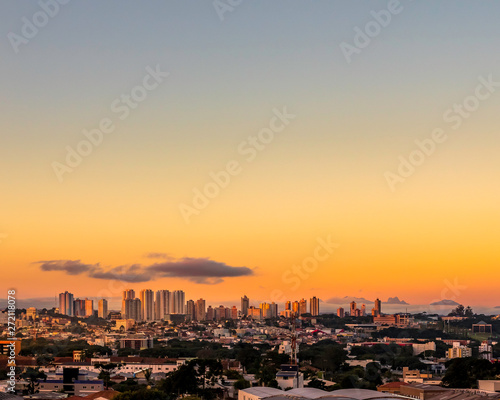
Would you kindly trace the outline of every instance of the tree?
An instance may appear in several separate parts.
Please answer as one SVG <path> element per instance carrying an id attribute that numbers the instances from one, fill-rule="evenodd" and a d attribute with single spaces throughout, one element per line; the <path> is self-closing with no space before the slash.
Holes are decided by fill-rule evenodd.
<path id="1" fill-rule="evenodd" d="M 269 365 L 263 365 L 255 375 L 255 377 L 258 381 L 261 386 L 269 386 L 269 385 L 273 379 L 274 380 L 276 376 L 276 370 L 273 366 Z"/>
<path id="2" fill-rule="evenodd" d="M 500 374 L 500 365 L 485 360 L 469 358 L 457 358 L 447 362 L 446 364 L 447 370 L 442 380 L 443 386 L 451 388 L 477 388 L 477 381 L 487 379 L 495 379 L 496 375 Z"/>
<path id="3" fill-rule="evenodd" d="M 95 365 L 96 369 L 97 367 L 100 371 L 98 378 L 103 380 L 105 384 L 105 388 L 108 389 L 110 381 L 111 381 L 111 373 L 121 368 L 123 364 L 111 363 L 96 363 Z"/>
<path id="4" fill-rule="evenodd" d="M 46 380 L 47 376 L 43 371 L 40 371 L 40 367 L 33 368 L 29 367 L 20 375 L 20 379 L 26 380 L 28 382 L 25 388 L 26 395 L 32 395 L 38 392 L 36 388 L 40 385 L 40 380 Z"/>
<path id="5" fill-rule="evenodd" d="M 169 398 L 166 393 L 156 389 L 146 389 L 142 388 L 142 389 L 135 391 L 130 391 L 121 393 L 114 397 L 114 400 L 168 400 Z"/>
<path id="6" fill-rule="evenodd" d="M 315 388 L 323 390 L 325 390 L 325 382 L 316 378 L 317 377 L 313 377 L 307 385 L 307 387 Z"/>
<path id="7" fill-rule="evenodd" d="M 251 386 L 250 382 L 246 380 L 243 378 L 239 378 L 233 385 L 236 390 L 240 390 L 248 388 Z"/>
<path id="8" fill-rule="evenodd" d="M 460 304 L 453 310 L 449 314 L 449 316 L 456 316 L 461 317 L 465 316 L 465 310 L 464 306 Z"/>

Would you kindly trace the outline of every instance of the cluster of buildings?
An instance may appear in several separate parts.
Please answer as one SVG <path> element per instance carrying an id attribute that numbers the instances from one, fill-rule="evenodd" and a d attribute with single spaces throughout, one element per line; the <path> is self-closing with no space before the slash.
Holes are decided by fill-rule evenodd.
<path id="1" fill-rule="evenodd" d="M 366 316 L 366 305 L 362 303 L 361 308 L 357 308 L 357 303 L 354 301 L 352 301 L 348 312 L 347 313 L 343 307 L 337 308 L 337 317 L 343 318 L 347 316 L 356 317 L 362 317 Z M 371 316 L 377 317 L 382 315 L 381 309 L 382 301 L 378 298 L 374 301 L 374 306 L 371 311 Z"/>
<path id="2" fill-rule="evenodd" d="M 319 316 L 319 298 L 311 297 L 308 308 L 307 300 L 293 301 L 286 301 L 284 311 L 279 312 L 278 304 L 263 302 L 257 307 L 250 305 L 250 300 L 246 295 L 241 298 L 241 306 L 239 310 L 236 306 L 228 307 L 222 305 L 218 307 L 206 306 L 205 299 L 191 300 L 185 300 L 185 293 L 181 290 L 170 291 L 166 290 L 159 290 L 155 292 L 149 289 L 142 289 L 137 298 L 135 290 L 127 289 L 123 291 L 120 313 L 108 311 L 108 302 L 105 298 L 98 301 L 97 316 L 105 319 L 153 322 L 161 320 L 179 322 L 184 320 L 197 321 L 220 321 L 224 320 L 246 318 L 258 320 L 277 318 L 281 315 L 286 317 L 299 316 L 309 313 L 313 316 Z M 87 299 L 74 299 L 74 294 L 67 292 L 59 294 L 59 304 L 58 313 L 72 317 L 89 317 L 95 315 L 94 300 Z"/>

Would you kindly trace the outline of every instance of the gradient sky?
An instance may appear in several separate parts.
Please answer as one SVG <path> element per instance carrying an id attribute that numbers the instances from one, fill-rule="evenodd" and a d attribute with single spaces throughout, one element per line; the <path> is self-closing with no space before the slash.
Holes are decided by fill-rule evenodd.
<path id="1" fill-rule="evenodd" d="M 500 87 L 454 131 L 442 113 L 473 94 L 481 76 L 500 82 L 500 4 L 493 2 L 433 2 L 401 1 L 401 12 L 348 63 L 339 47 L 343 41 L 352 45 L 356 31 L 375 19 L 371 12 L 387 9 L 387 1 L 344 1 L 244 0 L 220 19 L 211 1 L 70 1 L 16 53 L 8 40 L 9 31 L 20 35 L 24 22 L 42 9 L 37 2 L 11 0 L 0 3 L 0 93 L 2 105 L 0 167 L 0 296 L 13 286 L 22 298 L 49 297 L 66 289 L 78 296 L 120 295 L 122 287 L 185 290 L 187 299 L 206 298 L 212 304 L 237 299 L 245 293 L 255 300 L 270 300 L 274 290 L 282 290 L 284 298 L 357 296 L 368 298 L 397 296 L 414 305 L 445 299 L 478 306 L 499 306 L 500 163 Z M 125 284 L 89 277 L 88 270 L 105 272 L 118 266 L 140 265 L 139 270 L 159 261 L 145 256 L 151 252 L 168 254 L 174 266 L 183 267 L 186 258 L 197 260 L 201 269 L 212 259 L 219 266 L 250 268 L 251 276 L 198 279 L 171 274 L 149 282 Z M 223 170 L 229 160 L 239 161 L 242 171 L 187 225 L 178 206 L 191 203 L 194 188 L 202 189 L 210 180 L 210 172 Z M 82 130 L 95 128 L 103 118 L 110 118 L 117 128 L 59 183 L 52 162 L 65 162 L 67 145 L 75 148 L 83 138 Z M 417 149 L 414 141 L 429 138 L 438 127 L 449 137 L 393 192 L 383 174 L 398 170 L 399 160 Z M 110 108 L 112 102 L 141 83 L 147 68 L 158 65 L 170 74 L 123 122 Z M 296 116 L 250 163 L 238 151 L 238 145 L 268 126 L 274 110 L 285 108 Z M 282 277 L 295 265 L 312 256 L 320 238 L 329 238 L 340 246 L 295 288 Z M 87 272 L 42 271 L 39 261 L 80 260 Z"/>

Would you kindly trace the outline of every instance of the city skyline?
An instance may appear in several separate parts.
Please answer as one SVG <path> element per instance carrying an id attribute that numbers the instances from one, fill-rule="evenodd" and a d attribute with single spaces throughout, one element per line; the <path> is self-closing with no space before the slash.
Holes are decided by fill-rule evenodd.
<path id="1" fill-rule="evenodd" d="M 179 288 L 215 302 L 234 302 L 246 290 L 255 299 L 278 302 L 298 298 L 402 298 L 412 307 L 448 300 L 484 309 L 498 308 L 499 255 L 497 249 L 500 192 L 496 186 L 500 97 L 500 56 L 495 50 L 500 31 L 496 18 L 500 4 L 401 2 L 376 1 L 364 3 L 318 1 L 314 6 L 295 1 L 245 2 L 222 15 L 209 3 L 138 4 L 126 0 L 118 6 L 94 1 L 61 5 L 43 27 L 33 22 L 46 13 L 37 2 L 12 2 L 0 12 L 2 64 L 4 116 L 0 128 L 5 134 L 2 150 L 0 241 L 0 299 L 13 287 L 21 299 L 50 298 L 78 281 L 76 296 L 116 298 L 126 284 L 139 292 L 144 284 L 155 292 L 164 287 Z"/>

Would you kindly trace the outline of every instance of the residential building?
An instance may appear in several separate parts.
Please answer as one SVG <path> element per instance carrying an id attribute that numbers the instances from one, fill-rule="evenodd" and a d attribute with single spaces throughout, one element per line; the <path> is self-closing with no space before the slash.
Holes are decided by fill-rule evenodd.
<path id="1" fill-rule="evenodd" d="M 98 303 L 98 317 L 100 318 L 107 319 L 108 315 L 108 301 L 105 299 L 100 299 Z"/>
<path id="2" fill-rule="evenodd" d="M 74 316 L 74 311 L 73 306 L 74 298 L 73 294 L 66 291 L 64 293 L 60 293 L 59 296 L 59 313 L 64 315 L 73 316 Z"/>
<path id="3" fill-rule="evenodd" d="M 245 294 L 241 299 L 241 310 L 242 316 L 247 316 L 248 314 L 248 309 L 250 305 L 249 303 L 249 299 Z"/>
<path id="4" fill-rule="evenodd" d="M 154 320 L 155 315 L 154 314 L 154 292 L 149 289 L 144 289 L 140 291 L 141 311 L 141 320 L 149 322 Z"/>
<path id="5" fill-rule="evenodd" d="M 310 300 L 310 314 L 313 316 L 318 316 L 319 314 L 319 298 L 318 298 L 314 296 Z"/>

